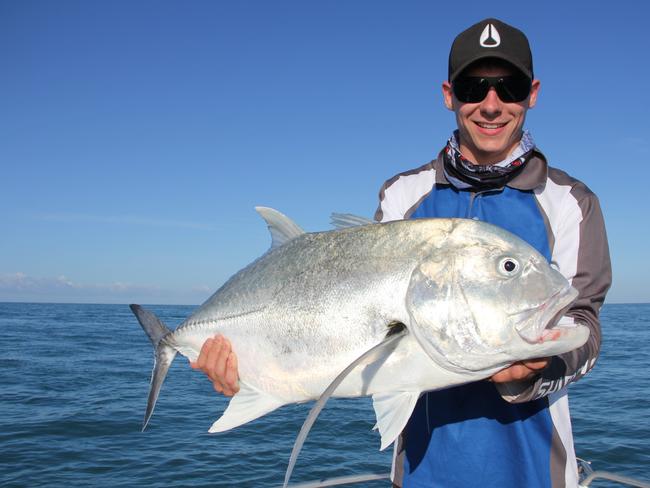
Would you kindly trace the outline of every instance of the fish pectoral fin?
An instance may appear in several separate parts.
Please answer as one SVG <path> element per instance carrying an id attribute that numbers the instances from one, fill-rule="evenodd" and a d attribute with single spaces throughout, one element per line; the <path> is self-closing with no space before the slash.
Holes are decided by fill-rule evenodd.
<path id="1" fill-rule="evenodd" d="M 378 393 L 373 395 L 373 406 L 375 411 L 377 422 L 377 427 L 381 436 L 381 445 L 380 449 L 383 450 L 387 447 L 395 440 L 405 427 L 414 409 L 421 392 L 417 391 L 402 391 L 398 392 Z"/>
<path id="2" fill-rule="evenodd" d="M 408 330 L 404 326 L 386 337 L 378 344 L 374 346 L 360 356 L 344 369 L 330 384 L 321 395 L 313 406 L 303 424 L 294 444 L 287 469 L 285 473 L 283 488 L 287 487 L 294 467 L 305 440 L 312 426 L 326 402 L 351 371 L 360 365 L 367 364 L 377 360 L 379 356 L 389 350 L 396 348 L 400 341 L 408 334 Z"/>
<path id="3" fill-rule="evenodd" d="M 286 402 L 279 398 L 254 388 L 240 381 L 240 391 L 232 397 L 228 406 L 220 418 L 212 424 L 209 430 L 210 433 L 222 432 L 239 426 L 256 419 L 286 404 Z"/>

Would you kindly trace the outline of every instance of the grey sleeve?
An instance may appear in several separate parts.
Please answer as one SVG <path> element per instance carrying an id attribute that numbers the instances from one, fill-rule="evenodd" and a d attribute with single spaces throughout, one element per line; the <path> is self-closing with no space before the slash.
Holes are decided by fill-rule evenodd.
<path id="1" fill-rule="evenodd" d="M 611 264 L 603 216 L 597 197 L 588 190 L 578 202 L 582 216 L 579 226 L 579 239 L 574 246 L 578 246 L 576 272 L 571 283 L 579 292 L 579 296 L 565 315 L 577 323 L 587 326 L 590 331 L 590 336 L 586 344 L 575 350 L 552 358 L 548 367 L 532 381 L 497 384 L 497 388 L 504 399 L 510 402 L 517 403 L 538 399 L 563 388 L 570 383 L 579 379 L 594 367 L 600 351 L 601 337 L 599 313 L 612 280 Z M 563 235 L 556 235 L 555 246 L 562 239 Z"/>

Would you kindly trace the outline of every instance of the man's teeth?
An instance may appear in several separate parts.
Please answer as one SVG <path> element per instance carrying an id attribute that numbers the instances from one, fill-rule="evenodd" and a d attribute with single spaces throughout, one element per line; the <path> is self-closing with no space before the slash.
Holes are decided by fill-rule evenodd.
<path id="1" fill-rule="evenodd" d="M 477 126 L 478 125 L 483 128 L 488 129 L 497 129 L 501 127 L 505 126 L 505 123 L 501 124 L 496 124 L 492 123 L 492 124 L 487 123 L 483 123 L 477 122 Z"/>

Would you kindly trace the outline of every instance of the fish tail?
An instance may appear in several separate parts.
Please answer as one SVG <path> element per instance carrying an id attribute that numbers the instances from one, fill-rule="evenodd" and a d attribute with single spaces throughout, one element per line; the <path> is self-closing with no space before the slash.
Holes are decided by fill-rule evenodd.
<path id="1" fill-rule="evenodd" d="M 143 423 L 142 431 L 144 431 L 152 414 L 161 388 L 170 366 L 176 355 L 177 351 L 163 340 L 167 335 L 172 333 L 153 313 L 146 310 L 138 305 L 133 304 L 129 307 L 136 317 L 142 327 L 150 339 L 154 347 L 154 362 L 147 405 Z"/>

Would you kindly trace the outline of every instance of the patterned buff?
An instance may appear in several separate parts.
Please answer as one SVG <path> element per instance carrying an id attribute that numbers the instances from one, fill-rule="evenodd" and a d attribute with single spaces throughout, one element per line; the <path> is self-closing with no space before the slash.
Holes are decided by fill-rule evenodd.
<path id="1" fill-rule="evenodd" d="M 458 140 L 458 133 L 456 129 L 448 142 L 443 154 L 445 175 L 450 182 L 459 189 L 472 189 L 478 191 L 488 191 L 502 188 L 521 171 L 530 158 L 535 147 L 532 137 L 528 131 L 524 131 L 520 143 L 506 159 L 498 163 L 482 165 L 473 163 L 461 155 Z"/>

